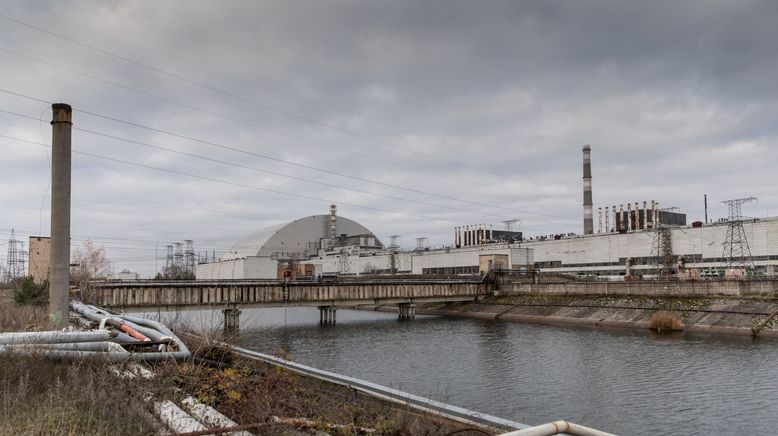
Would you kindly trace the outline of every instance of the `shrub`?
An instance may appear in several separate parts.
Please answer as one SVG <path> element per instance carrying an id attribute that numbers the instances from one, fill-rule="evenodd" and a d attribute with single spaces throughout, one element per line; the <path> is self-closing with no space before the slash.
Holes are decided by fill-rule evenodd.
<path id="1" fill-rule="evenodd" d="M 18 287 L 14 292 L 13 301 L 20 305 L 42 305 L 48 303 L 48 287 L 47 283 L 37 285 L 31 277 L 26 277 L 20 281 Z"/>
<path id="2" fill-rule="evenodd" d="M 684 325 L 679 314 L 675 312 L 663 311 L 659 311 L 652 314 L 649 321 L 649 328 L 659 332 L 666 331 L 666 332 L 673 331 L 681 331 L 684 329 Z"/>

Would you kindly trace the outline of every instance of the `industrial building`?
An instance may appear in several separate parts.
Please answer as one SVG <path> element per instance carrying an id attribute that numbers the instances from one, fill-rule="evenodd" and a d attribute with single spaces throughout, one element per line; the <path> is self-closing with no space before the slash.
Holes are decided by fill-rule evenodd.
<path id="1" fill-rule="evenodd" d="M 451 245 L 437 249 L 421 249 L 400 252 L 394 244 L 386 248 L 373 233 L 359 223 L 337 215 L 335 205 L 331 206 L 330 215 L 315 215 L 259 231 L 240 240 L 220 261 L 197 265 L 197 279 L 314 279 L 327 275 L 411 274 L 416 275 L 479 275 L 494 269 L 507 269 L 620 280 L 671 275 L 680 279 L 700 279 L 711 276 L 752 274 L 774 276 L 778 262 L 778 218 L 744 219 L 739 215 L 739 205 L 750 198 L 730 201 L 730 218 L 713 223 L 695 222 L 688 226 L 686 216 L 675 208 L 661 209 L 656 201 L 630 202 L 625 205 L 598 208 L 598 225 L 595 232 L 593 210 L 591 149 L 588 145 L 583 148 L 584 159 L 583 174 L 583 234 L 553 235 L 527 238 L 520 232 L 508 229 L 496 230 L 486 224 L 455 226 Z M 737 205 L 737 213 L 732 216 L 732 204 Z"/>
<path id="2" fill-rule="evenodd" d="M 369 229 L 352 220 L 337 216 L 335 204 L 330 206 L 330 215 L 315 215 L 298 219 L 288 223 L 262 229 L 243 238 L 230 248 L 223 258 L 215 262 L 199 264 L 196 271 L 196 279 L 271 279 L 320 274 L 324 271 L 301 265 L 307 260 L 317 256 L 327 257 L 356 256 L 384 252 L 384 245 Z"/>

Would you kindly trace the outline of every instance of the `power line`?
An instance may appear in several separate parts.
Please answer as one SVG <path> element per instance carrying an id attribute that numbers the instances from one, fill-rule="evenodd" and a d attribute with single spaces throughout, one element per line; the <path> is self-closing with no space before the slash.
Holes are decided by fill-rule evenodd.
<path id="1" fill-rule="evenodd" d="M 399 201 L 408 202 L 416 204 L 435 207 L 464 212 L 473 212 L 470 210 L 454 207 L 433 203 L 429 203 L 416 200 L 372 192 L 330 183 L 318 181 L 262 169 L 192 153 L 184 152 L 139 141 L 127 139 L 104 133 L 73 127 L 73 129 L 79 131 L 120 141 L 131 143 L 137 145 L 151 148 L 203 160 L 253 171 L 291 179 L 345 190 Z M 486 212 L 480 212 L 483 214 L 498 217 L 503 216 Z"/>
<path id="2" fill-rule="evenodd" d="M 308 182 L 371 195 L 400 201 L 404 201 L 426 206 L 430 206 L 468 213 L 473 212 L 470 210 L 442 205 L 380 194 L 341 186 L 282 174 L 263 170 L 243 165 L 206 157 L 199 155 L 183 152 L 140 142 L 138 141 L 128 140 L 109 135 L 82 129 L 74 128 L 74 130 L 84 131 L 84 132 L 111 138 L 149 147 L 214 162 L 260 172 L 268 173 L 283 177 L 287 177 Z M 46 144 L 28 140 L 21 138 L 0 134 L 0 137 L 33 144 L 48 147 Z M 480 214 L 503 218 L 503 216 L 486 212 L 480 212 Z M 87 153 L 78 152 L 81 154 L 91 155 Z M 269 190 L 269 192 L 283 192 L 277 191 Z M 6 112 L 1 109 L 0 112 Z M 125 160 L 121 162 L 127 163 Z M 92 156 L 97 158 L 97 155 Z"/>
<path id="3" fill-rule="evenodd" d="M 306 195 L 293 193 L 250 185 L 242 183 L 229 181 L 158 167 L 95 154 L 73 150 L 73 153 L 100 159 L 121 163 L 138 167 L 160 171 L 182 176 L 190 177 L 217 183 L 224 184 L 287 196 L 328 203 L 337 203 L 353 207 L 387 213 L 395 213 L 438 221 L 450 222 L 454 223 L 458 222 L 449 219 L 434 217 L 402 211 L 393 210 L 389 210 L 351 203 L 320 198 Z M 18 138 L 9 137 L 1 134 L 0 136 L 40 146 L 49 147 L 45 144 Z"/>
<path id="4" fill-rule="evenodd" d="M 1 51 L 55 68 L 93 80 L 162 101 L 202 113 L 268 132 L 291 139 L 353 155 L 363 158 L 419 172 L 427 175 L 432 174 L 465 183 L 473 183 L 470 181 L 465 181 L 451 176 L 447 174 L 406 165 L 377 157 L 318 142 L 271 128 L 262 126 L 215 112 L 181 102 L 109 80 L 105 79 L 64 66 L 55 64 L 2 47 L 0 47 Z M 483 186 L 492 186 L 481 182 L 475 182 Z"/>
<path id="5" fill-rule="evenodd" d="M 470 204 L 543 217 L 559 219 L 569 221 L 578 221 L 569 218 L 494 205 L 450 196 L 376 181 L 360 177 L 277 158 L 206 140 L 123 120 L 81 109 L 73 108 L 74 111 L 143 129 L 190 141 L 199 143 L 277 162 L 334 175 L 401 190 Z M 29 96 L 0 88 L 0 92 L 48 104 L 52 103 L 38 98 Z M 0 109 L 0 112 L 37 121 L 37 118 L 7 110 Z M 96 133 L 115 139 L 148 146 L 152 145 L 100 133 Z"/>
<path id="6" fill-rule="evenodd" d="M 33 29 L 51 36 L 68 42 L 135 65 L 166 76 L 236 99 L 243 101 L 247 103 L 316 125 L 351 136 L 372 142 L 383 146 L 402 150 L 406 152 L 423 156 L 432 159 L 500 177 L 516 180 L 514 177 L 490 171 L 480 169 L 476 167 L 461 163 L 393 144 L 346 129 L 335 126 L 282 109 L 278 107 L 257 101 L 233 92 L 229 91 L 192 79 L 112 52 L 56 33 L 0 13 L 0 17 L 20 25 Z"/>

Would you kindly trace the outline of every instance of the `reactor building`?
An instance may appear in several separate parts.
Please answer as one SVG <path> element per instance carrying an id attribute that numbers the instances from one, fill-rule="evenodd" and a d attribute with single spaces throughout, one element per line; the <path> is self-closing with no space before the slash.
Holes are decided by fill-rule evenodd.
<path id="1" fill-rule="evenodd" d="M 315 279 L 329 275 L 370 275 L 399 274 L 423 276 L 447 276 L 483 274 L 491 270 L 512 270 L 614 280 L 624 280 L 671 275 L 679 279 L 700 279 L 713 276 L 756 274 L 762 276 L 774 276 L 778 258 L 778 217 L 746 219 L 737 216 L 711 223 L 698 221 L 688 224 L 687 217 L 676 208 L 661 208 L 657 201 L 642 201 L 597 208 L 596 226 L 593 201 L 591 147 L 587 144 L 583 149 L 583 232 L 579 234 L 563 234 L 527 237 L 518 231 L 497 229 L 485 224 L 455 226 L 451 245 L 437 249 L 421 248 L 411 251 L 400 251 L 395 245 L 385 246 L 369 229 L 354 221 L 337 215 L 335 205 L 331 205 L 329 215 L 314 215 L 258 231 L 240 240 L 220 260 L 197 265 L 197 280 L 254 279 Z"/>

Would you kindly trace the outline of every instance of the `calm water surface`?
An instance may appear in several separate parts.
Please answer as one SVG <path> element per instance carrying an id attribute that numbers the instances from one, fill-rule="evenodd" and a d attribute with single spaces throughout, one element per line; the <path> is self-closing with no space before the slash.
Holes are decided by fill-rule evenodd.
<path id="1" fill-rule="evenodd" d="M 356 377 L 464 407 L 533 425 L 563 419 L 616 433 L 642 435 L 667 434 L 778 434 L 778 342 L 703 336 L 659 337 L 648 332 L 539 326 L 495 321 L 418 317 L 413 321 L 398 322 L 395 314 L 338 310 L 336 326 L 319 327 L 317 309 L 245 309 L 241 318 L 241 346 L 269 354 L 288 349 L 295 361 L 322 369 Z M 201 313 L 189 314 L 189 322 L 205 326 L 220 322 L 220 316 Z"/>

